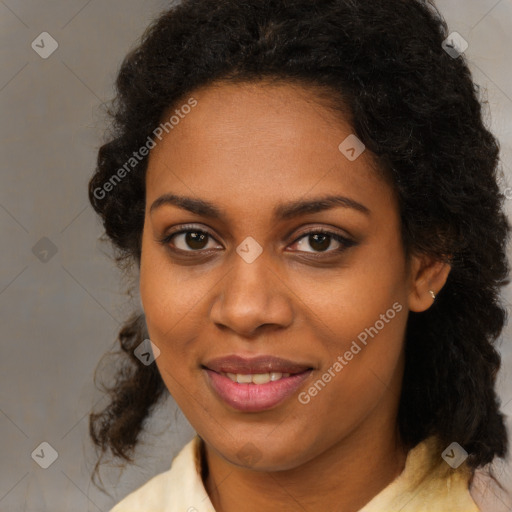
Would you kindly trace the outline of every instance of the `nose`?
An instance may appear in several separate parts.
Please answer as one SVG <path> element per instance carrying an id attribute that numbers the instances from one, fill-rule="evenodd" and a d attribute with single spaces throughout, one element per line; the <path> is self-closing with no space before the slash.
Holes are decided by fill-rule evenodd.
<path id="1" fill-rule="evenodd" d="M 230 270 L 221 281 L 217 292 L 214 296 L 210 314 L 211 321 L 221 328 L 232 330 L 241 336 L 249 338 L 257 336 L 262 330 L 285 328 L 292 324 L 294 313 L 292 302 L 293 293 L 280 273 L 277 265 L 272 266 L 265 252 L 250 263 L 245 260 L 234 251 L 229 263 Z"/>

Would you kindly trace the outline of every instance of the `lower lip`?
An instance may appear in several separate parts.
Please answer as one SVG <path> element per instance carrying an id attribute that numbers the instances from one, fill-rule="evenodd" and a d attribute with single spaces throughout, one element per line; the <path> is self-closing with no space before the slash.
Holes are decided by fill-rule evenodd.
<path id="1" fill-rule="evenodd" d="M 209 369 L 205 368 L 212 386 L 217 395 L 226 403 L 237 410 L 247 412 L 256 412 L 269 409 L 277 405 L 292 395 L 309 376 L 312 370 L 308 370 L 302 373 L 296 374 L 263 384 L 243 383 L 238 383 L 223 375 Z"/>

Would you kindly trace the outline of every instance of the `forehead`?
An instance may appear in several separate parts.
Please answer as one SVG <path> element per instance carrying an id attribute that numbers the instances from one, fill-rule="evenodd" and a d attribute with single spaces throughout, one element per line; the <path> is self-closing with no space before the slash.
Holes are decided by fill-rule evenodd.
<path id="1" fill-rule="evenodd" d="M 285 200 L 293 200 L 310 195 L 317 196 L 335 192 L 357 199 L 377 194 L 389 195 L 392 191 L 375 169 L 375 163 L 368 151 L 364 151 L 356 160 L 350 161 L 338 146 L 354 132 L 348 120 L 341 112 L 329 109 L 315 94 L 315 90 L 287 84 L 223 84 L 197 89 L 190 96 L 198 102 L 193 108 L 181 113 L 179 123 L 174 126 L 151 151 L 146 178 L 146 185 L 148 204 L 164 193 L 173 193 L 204 198 L 223 206 L 236 208 L 239 212 L 250 212 L 256 200 L 263 208 Z M 168 118 L 181 107 L 178 103 L 164 118 Z"/>

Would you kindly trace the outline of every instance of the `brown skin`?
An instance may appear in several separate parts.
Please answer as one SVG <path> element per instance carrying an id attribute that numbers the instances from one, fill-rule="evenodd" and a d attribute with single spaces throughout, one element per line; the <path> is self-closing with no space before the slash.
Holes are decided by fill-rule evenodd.
<path id="1" fill-rule="evenodd" d="M 198 434 L 205 440 L 208 475 L 204 484 L 218 512 L 254 511 L 338 510 L 357 511 L 402 472 L 406 455 L 397 433 L 396 420 L 404 363 L 404 335 L 408 311 L 422 312 L 433 304 L 429 289 L 439 292 L 448 277 L 449 266 L 418 255 L 406 261 L 401 239 L 398 204 L 392 186 L 374 172 L 368 150 L 351 163 L 337 147 L 353 131 L 348 123 L 314 100 L 314 91 L 286 85 L 250 84 L 222 84 L 197 90 L 192 96 L 199 102 L 151 152 L 147 171 L 146 212 L 142 245 L 140 288 L 150 338 L 162 351 L 156 362 L 168 389 Z M 404 307 L 308 404 L 299 403 L 298 392 L 277 406 L 262 412 L 240 412 L 228 406 L 212 391 L 201 365 L 213 358 L 236 353 L 247 357 L 269 354 L 307 364 L 315 369 L 298 391 L 305 391 L 327 371 L 365 328 L 372 326 L 397 302 Z M 338 207 L 285 220 L 273 219 L 272 209 L 280 203 L 334 194 L 346 196 L 369 208 L 369 215 L 348 207 Z M 198 215 L 168 204 L 149 212 L 152 202 L 166 192 L 209 200 L 227 213 L 224 220 Z M 176 235 L 168 245 L 187 251 L 178 257 L 157 240 L 187 223 L 212 235 L 200 245 L 187 244 L 185 234 Z M 324 228 L 358 243 L 337 253 L 340 242 L 328 237 L 323 246 L 303 233 L 310 228 Z M 264 250 L 250 265 L 235 250 L 250 235 Z M 246 462 L 236 454 L 250 443 L 257 457 Z"/>

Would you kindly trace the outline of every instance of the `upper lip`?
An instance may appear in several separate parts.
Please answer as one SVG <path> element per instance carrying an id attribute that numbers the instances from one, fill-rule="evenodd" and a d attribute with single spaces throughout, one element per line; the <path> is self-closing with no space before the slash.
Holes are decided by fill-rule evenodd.
<path id="1" fill-rule="evenodd" d="M 253 374 L 258 374 L 275 372 L 295 374 L 313 368 L 309 365 L 300 363 L 269 355 L 263 355 L 251 358 L 247 358 L 236 355 L 231 355 L 220 357 L 210 360 L 204 364 L 205 367 L 218 373 Z"/>

